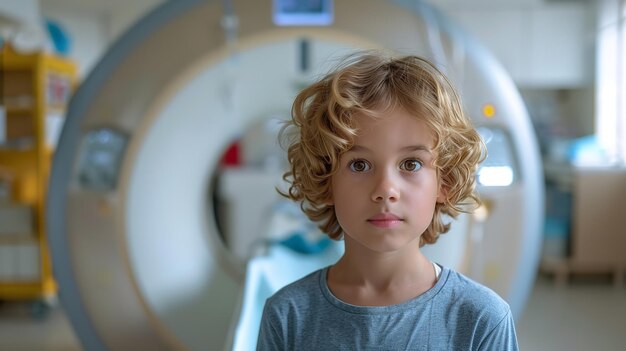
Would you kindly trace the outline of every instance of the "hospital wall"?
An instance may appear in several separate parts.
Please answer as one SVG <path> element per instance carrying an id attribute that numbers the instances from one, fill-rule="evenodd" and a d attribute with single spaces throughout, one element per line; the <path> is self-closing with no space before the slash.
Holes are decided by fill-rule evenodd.
<path id="1" fill-rule="evenodd" d="M 79 75 L 84 78 L 94 67 L 108 48 L 116 40 L 137 21 L 151 10 L 165 1 L 161 0 L 137 0 L 126 2 L 116 10 L 112 10 L 110 6 L 101 6 L 101 10 L 72 2 L 52 0 L 54 1 L 40 1 L 41 13 L 44 18 L 53 20 L 61 25 L 70 35 L 72 43 L 72 49 L 69 56 L 77 62 L 79 67 Z"/>

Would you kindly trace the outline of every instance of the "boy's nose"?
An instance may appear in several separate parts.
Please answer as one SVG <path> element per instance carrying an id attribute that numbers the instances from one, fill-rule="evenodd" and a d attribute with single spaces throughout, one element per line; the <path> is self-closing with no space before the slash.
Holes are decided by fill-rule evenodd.
<path id="1" fill-rule="evenodd" d="M 375 186 L 372 192 L 371 197 L 372 201 L 376 202 L 387 201 L 394 202 L 399 199 L 399 191 L 396 184 L 393 180 L 393 176 L 385 172 L 377 179 Z"/>

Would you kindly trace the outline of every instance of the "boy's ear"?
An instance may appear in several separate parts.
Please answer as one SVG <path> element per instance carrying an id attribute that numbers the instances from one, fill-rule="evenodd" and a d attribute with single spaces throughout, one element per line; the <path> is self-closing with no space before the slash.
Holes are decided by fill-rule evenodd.
<path id="1" fill-rule="evenodd" d="M 448 188 L 445 187 L 440 184 L 439 189 L 437 195 L 437 200 L 436 198 L 437 203 L 444 203 L 447 198 Z"/>

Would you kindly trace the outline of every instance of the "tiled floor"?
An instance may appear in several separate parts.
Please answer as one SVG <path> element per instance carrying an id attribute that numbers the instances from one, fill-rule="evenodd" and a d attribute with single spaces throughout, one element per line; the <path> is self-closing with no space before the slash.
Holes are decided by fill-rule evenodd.
<path id="1" fill-rule="evenodd" d="M 626 350 L 626 287 L 616 288 L 608 283 L 598 282 L 572 283 L 565 287 L 555 287 L 550 279 L 538 279 L 521 320 L 516 324 L 521 350 L 534 351 L 573 351 L 584 350 L 621 351 Z M 52 310 L 48 318 L 41 320 L 32 319 L 26 306 L 12 303 L 6 303 L 0 307 L 0 351 L 73 351 L 82 349 L 60 307 Z"/>
<path id="2" fill-rule="evenodd" d="M 626 287 L 615 288 L 610 282 L 572 282 L 566 286 L 560 287 L 554 286 L 551 280 L 539 279 L 536 284 L 523 316 L 517 324 L 518 339 L 522 350 L 577 351 L 594 351 L 598 350 L 607 351 L 626 351 Z"/>

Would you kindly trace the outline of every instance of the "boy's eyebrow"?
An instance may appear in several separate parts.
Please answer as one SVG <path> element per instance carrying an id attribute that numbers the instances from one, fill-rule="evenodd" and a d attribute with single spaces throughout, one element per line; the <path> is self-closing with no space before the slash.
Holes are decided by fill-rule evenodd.
<path id="1" fill-rule="evenodd" d="M 358 152 L 362 151 L 366 152 L 371 151 L 370 149 L 364 146 L 354 144 L 351 148 L 346 151 L 349 152 Z"/>
<path id="2" fill-rule="evenodd" d="M 412 145 L 406 146 L 401 148 L 401 151 L 406 152 L 419 151 L 423 151 L 432 154 L 432 153 L 431 149 L 424 145 L 419 144 L 417 145 Z M 351 152 L 370 152 L 372 151 L 368 148 L 364 146 L 360 145 L 354 145 L 348 150 L 346 151 Z"/>
<path id="3" fill-rule="evenodd" d="M 424 145 L 411 145 L 402 148 L 403 151 L 422 151 L 432 154 L 432 153 L 431 149 Z"/>

